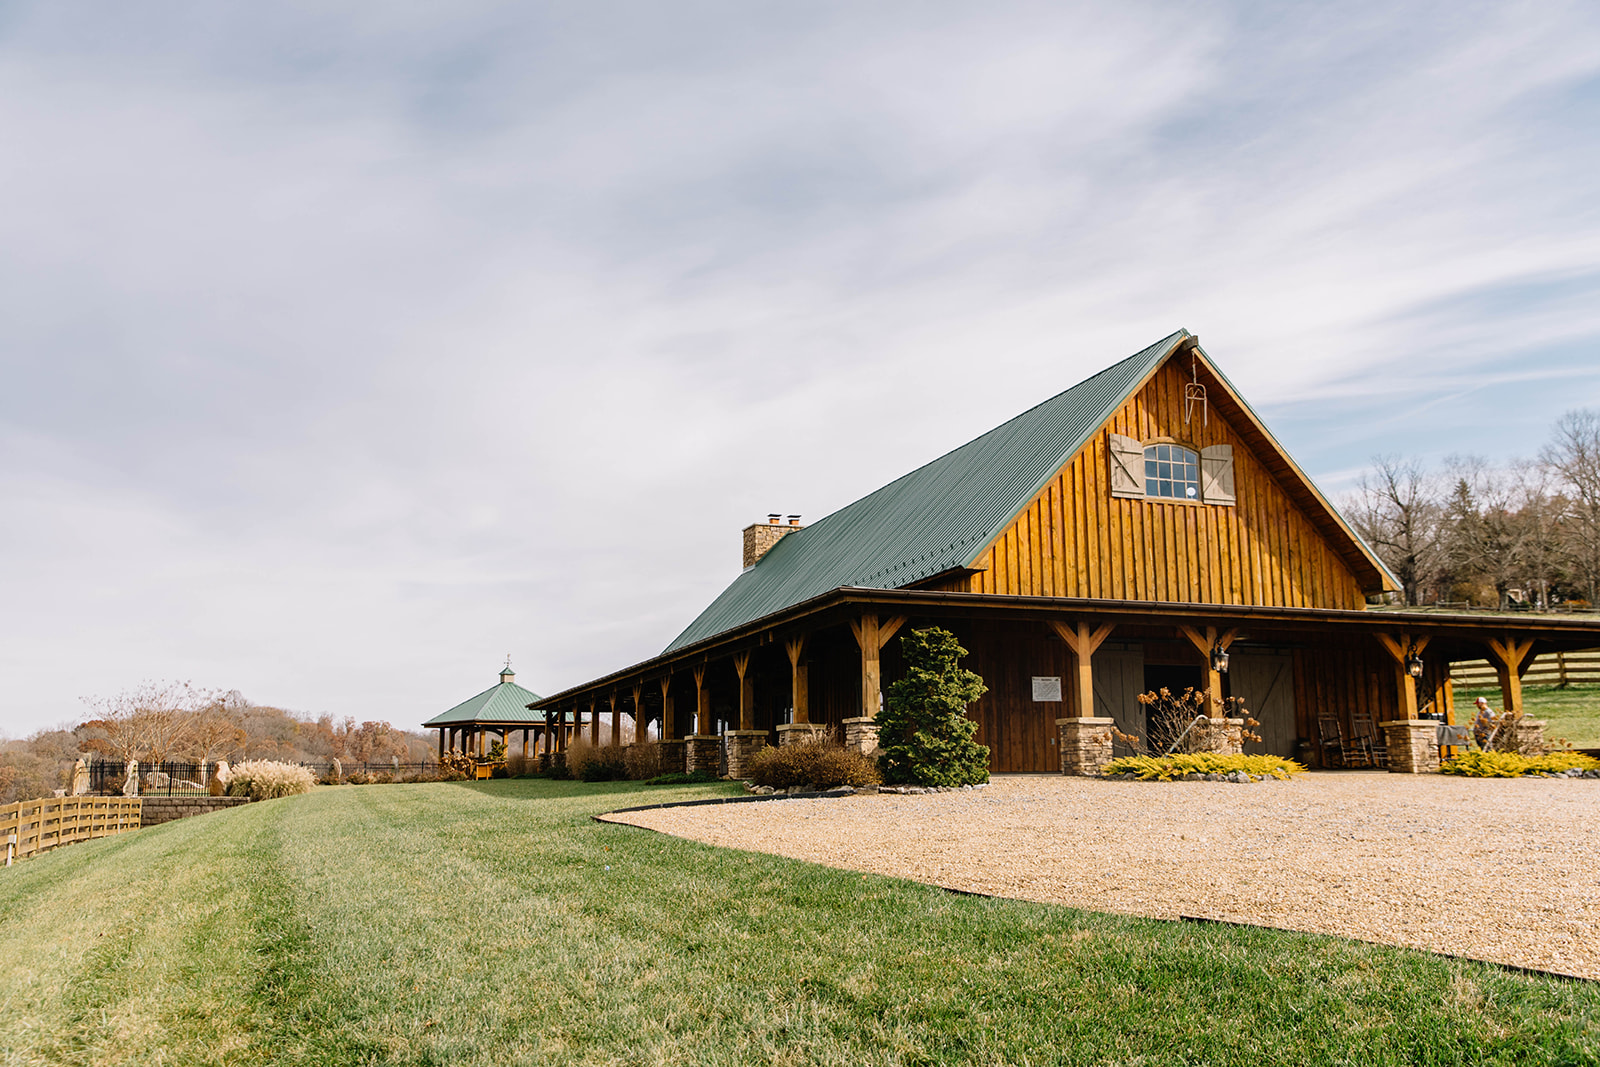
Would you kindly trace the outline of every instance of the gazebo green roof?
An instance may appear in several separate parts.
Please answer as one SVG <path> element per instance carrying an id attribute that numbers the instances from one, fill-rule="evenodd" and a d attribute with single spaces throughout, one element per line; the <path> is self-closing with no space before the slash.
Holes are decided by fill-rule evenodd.
<path id="1" fill-rule="evenodd" d="M 477 724 L 496 725 L 540 724 L 545 721 L 544 712 L 529 709 L 526 705 L 540 700 L 539 695 L 510 681 L 504 681 L 437 715 L 422 724 L 426 728 Z"/>

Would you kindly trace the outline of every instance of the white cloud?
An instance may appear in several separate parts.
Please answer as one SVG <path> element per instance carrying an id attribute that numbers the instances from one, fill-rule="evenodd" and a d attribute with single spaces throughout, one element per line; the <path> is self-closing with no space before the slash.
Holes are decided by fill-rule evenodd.
<path id="1" fill-rule="evenodd" d="M 1380 445 L 1511 452 L 1554 413 L 1497 404 L 1493 381 L 1560 394 L 1555 409 L 1600 401 L 1593 367 L 1600 232 L 1591 208 L 1600 18 L 1580 5 L 1059 5 L 612 8 L 483 4 L 348 8 L 180 6 L 93 19 L 56 4 L 15 8 L 0 55 L 0 411 L 2 729 L 71 718 L 77 695 L 171 675 L 313 710 L 414 722 L 488 684 L 507 648 L 534 689 L 568 685 L 655 653 L 735 574 L 738 528 L 772 509 L 818 517 L 1181 325 L 1192 328 L 1257 406 L 1280 414 L 1302 459 L 1340 481 Z"/>

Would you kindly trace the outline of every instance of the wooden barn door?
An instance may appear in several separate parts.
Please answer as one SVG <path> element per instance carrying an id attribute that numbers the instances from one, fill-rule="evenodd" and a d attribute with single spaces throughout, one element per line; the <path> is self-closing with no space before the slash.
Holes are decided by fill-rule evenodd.
<path id="1" fill-rule="evenodd" d="M 1243 700 L 1246 708 L 1261 724 L 1256 730 L 1263 738 L 1263 742 L 1247 745 L 1246 752 L 1293 757 L 1296 734 L 1293 657 L 1291 653 L 1237 649 L 1231 656 L 1229 679 L 1231 694 Z"/>
<path id="2" fill-rule="evenodd" d="M 1094 693 L 1094 716 L 1114 718 L 1117 730 L 1145 740 L 1144 708 L 1136 699 L 1143 690 L 1144 669 L 1143 650 L 1138 647 L 1119 649 L 1102 646 L 1092 657 L 1092 682 Z M 1112 746 L 1116 756 L 1132 754 L 1132 750 L 1119 741 Z"/>

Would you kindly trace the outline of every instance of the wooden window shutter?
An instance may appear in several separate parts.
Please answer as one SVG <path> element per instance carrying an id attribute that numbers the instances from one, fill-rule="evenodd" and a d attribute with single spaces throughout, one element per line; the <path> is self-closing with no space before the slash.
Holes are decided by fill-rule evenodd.
<path id="1" fill-rule="evenodd" d="M 1231 445 L 1222 444 L 1205 447 L 1201 451 L 1201 499 L 1209 504 L 1236 504 L 1234 465 Z"/>
<path id="2" fill-rule="evenodd" d="M 1108 449 L 1110 468 L 1111 492 L 1114 497 L 1144 498 L 1145 494 L 1145 484 L 1143 474 L 1143 446 L 1137 439 L 1113 433 L 1109 437 Z"/>

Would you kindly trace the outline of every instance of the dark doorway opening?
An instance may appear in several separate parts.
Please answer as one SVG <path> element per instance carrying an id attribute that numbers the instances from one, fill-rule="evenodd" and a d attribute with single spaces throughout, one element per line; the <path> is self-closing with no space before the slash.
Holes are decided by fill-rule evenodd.
<path id="1" fill-rule="evenodd" d="M 1145 664 L 1144 669 L 1144 691 L 1148 693 L 1166 689 L 1175 697 L 1181 697 L 1186 689 L 1202 689 L 1205 684 L 1204 670 L 1198 665 Z M 1176 721 L 1157 722 L 1157 709 L 1147 706 L 1141 709 L 1144 715 L 1145 736 L 1152 751 L 1163 751 L 1182 727 Z"/>
<path id="2" fill-rule="evenodd" d="M 1145 664 L 1144 669 L 1144 692 L 1154 692 L 1166 687 L 1174 696 L 1180 696 L 1185 689 L 1202 689 L 1205 684 L 1204 672 L 1200 666 L 1153 664 Z"/>

